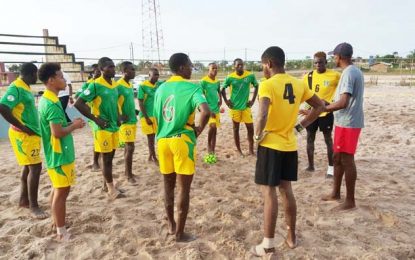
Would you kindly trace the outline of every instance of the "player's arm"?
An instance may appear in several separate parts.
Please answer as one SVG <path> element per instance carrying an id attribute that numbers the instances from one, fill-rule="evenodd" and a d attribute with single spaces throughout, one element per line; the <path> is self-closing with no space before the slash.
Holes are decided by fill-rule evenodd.
<path id="1" fill-rule="evenodd" d="M 325 112 L 331 112 L 343 109 L 347 107 L 348 106 L 351 95 L 350 93 L 344 93 L 340 95 L 340 99 L 337 101 L 333 103 L 329 104 L 325 107 Z"/>
<path id="2" fill-rule="evenodd" d="M 222 97 L 221 92 L 219 87 L 218 90 L 218 95 L 219 99 L 218 106 L 221 107 L 222 105 Z"/>
<path id="3" fill-rule="evenodd" d="M 324 113 L 325 108 L 324 103 L 317 95 L 313 94 L 313 96 L 307 100 L 306 101 L 311 107 L 310 111 L 296 127 L 297 130 L 299 131 L 303 130 L 300 128 L 304 128 L 308 126 L 316 120 L 323 111 Z"/>
<path id="4" fill-rule="evenodd" d="M 64 127 L 61 125 L 63 124 L 50 122 L 51 133 L 54 137 L 59 138 L 65 137 L 66 136 L 74 131 L 74 130 L 79 129 L 85 126 L 85 122 L 84 120 L 80 118 L 77 118 L 73 120 L 71 124 L 65 127 Z"/>
<path id="5" fill-rule="evenodd" d="M 253 79 L 252 84 L 254 88 L 254 91 L 252 99 L 248 102 L 248 106 L 251 107 L 253 106 L 257 97 L 258 93 L 258 83 L 254 75 L 252 73 Z"/>
<path id="6" fill-rule="evenodd" d="M 257 140 L 261 140 L 264 135 L 264 130 L 267 122 L 268 112 L 270 104 L 270 98 L 268 97 L 261 97 L 259 100 L 259 110 L 256 122 L 255 131 L 255 135 Z"/>
<path id="7" fill-rule="evenodd" d="M 208 102 L 203 102 L 205 103 L 201 103 L 198 107 L 199 112 L 200 111 L 199 123 L 198 126 L 195 127 L 196 137 L 197 137 L 201 134 L 208 122 L 211 112 L 207 103 Z"/>
<path id="8" fill-rule="evenodd" d="M 223 99 L 223 100 L 228 107 L 232 109 L 233 105 L 231 101 L 227 99 L 226 92 L 226 87 L 227 89 L 230 85 L 229 78 L 226 78 L 224 82 L 224 84 L 222 88 L 221 92 Z"/>
<path id="9" fill-rule="evenodd" d="M 94 122 L 99 126 L 102 128 L 106 128 L 108 126 L 108 122 L 100 118 L 93 115 L 89 106 L 87 105 L 85 100 L 81 97 L 77 99 L 74 105 L 77 110 L 83 115 Z"/>
<path id="10" fill-rule="evenodd" d="M 18 128 L 29 135 L 35 135 L 36 133 L 32 131 L 32 130 L 21 123 L 13 116 L 11 109 L 7 106 L 3 104 L 0 104 L 0 113 L 5 119 L 8 122 L 12 125 Z"/>

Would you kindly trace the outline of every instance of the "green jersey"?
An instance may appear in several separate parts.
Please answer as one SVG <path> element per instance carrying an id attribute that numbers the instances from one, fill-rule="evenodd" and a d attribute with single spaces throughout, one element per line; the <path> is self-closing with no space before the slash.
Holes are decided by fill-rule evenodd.
<path id="1" fill-rule="evenodd" d="M 35 133 L 40 136 L 40 132 L 38 115 L 37 110 L 35 106 L 35 100 L 30 88 L 21 78 L 18 78 L 9 86 L 6 92 L 0 101 L 0 104 L 7 106 L 11 111 L 12 115 L 23 125 L 29 128 Z"/>
<path id="2" fill-rule="evenodd" d="M 126 82 L 124 78 L 121 78 L 121 79 L 117 81 L 118 89 L 118 104 L 120 112 L 120 114 L 125 115 L 128 117 L 127 121 L 123 123 L 126 124 L 136 124 L 137 120 L 135 111 L 134 92 L 132 86 L 129 82 Z"/>
<path id="3" fill-rule="evenodd" d="M 224 88 L 230 87 L 230 100 L 233 105 L 232 109 L 237 110 L 245 110 L 247 107 L 247 103 L 249 99 L 250 89 L 251 84 L 256 88 L 258 87 L 258 83 L 255 77 L 255 75 L 247 71 L 243 71 L 245 72 L 240 76 L 235 72 L 232 73 L 227 76 L 224 82 L 223 87 Z"/>
<path id="4" fill-rule="evenodd" d="M 73 137 L 71 133 L 61 138 L 57 138 L 52 135 L 50 124 L 59 124 L 63 127 L 67 127 L 68 123 L 60 101 L 56 94 L 48 90 L 46 90 L 41 98 L 39 102 L 39 109 L 40 127 L 45 157 L 48 169 L 49 169 L 64 165 L 69 164 L 75 161 L 75 155 Z"/>
<path id="5" fill-rule="evenodd" d="M 99 117 L 108 122 L 108 127 L 104 129 L 111 132 L 116 132 L 120 129 L 117 124 L 118 120 L 118 91 L 116 83 L 113 80 L 110 84 L 101 76 L 89 84 L 86 90 L 85 90 L 78 96 L 86 102 L 92 102 L 91 112 L 94 116 Z M 101 128 L 92 121 L 93 131 L 98 130 Z"/>
<path id="6" fill-rule="evenodd" d="M 153 117 L 154 113 L 153 114 L 154 103 L 154 99 L 155 93 L 157 89 L 161 84 L 162 82 L 158 81 L 153 85 L 150 81 L 146 80 L 139 86 L 138 93 L 138 99 L 140 100 L 144 100 L 144 106 L 146 110 L 148 117 Z M 140 118 L 144 117 L 143 116 L 142 112 L 139 113 Z"/>
<path id="7" fill-rule="evenodd" d="M 190 82 L 179 76 L 173 76 L 160 86 L 155 94 L 154 107 L 154 113 L 157 122 L 158 128 L 156 136 L 158 140 L 162 138 L 170 137 L 181 134 L 187 134 L 194 144 L 196 143 L 196 137 L 193 129 L 190 125 L 194 124 L 195 109 L 201 104 L 207 102 L 199 85 Z"/>
<path id="8" fill-rule="evenodd" d="M 86 90 L 88 86 L 92 81 L 93 83 L 93 79 L 90 79 L 88 80 L 84 83 L 82 84 L 81 88 L 79 88 L 75 94 L 75 97 L 78 98 L 81 93 L 85 90 Z"/>
<path id="9" fill-rule="evenodd" d="M 200 84 L 203 90 L 203 92 L 206 97 L 209 107 L 212 112 L 216 114 L 219 113 L 219 101 L 220 99 L 219 94 L 220 88 L 220 84 L 218 80 L 212 80 L 209 76 L 205 76 L 201 81 Z"/>

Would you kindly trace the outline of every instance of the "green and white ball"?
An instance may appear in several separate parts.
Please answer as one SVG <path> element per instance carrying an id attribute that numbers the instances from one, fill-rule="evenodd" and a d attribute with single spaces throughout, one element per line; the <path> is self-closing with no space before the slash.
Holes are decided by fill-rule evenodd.
<path id="1" fill-rule="evenodd" d="M 215 155 L 213 154 L 207 154 L 204 158 L 204 162 L 208 164 L 215 164 L 217 161 L 217 159 Z"/>

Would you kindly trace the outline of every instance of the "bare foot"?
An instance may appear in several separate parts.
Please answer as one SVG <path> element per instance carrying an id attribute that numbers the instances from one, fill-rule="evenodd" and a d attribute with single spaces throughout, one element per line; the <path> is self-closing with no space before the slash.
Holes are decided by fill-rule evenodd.
<path id="1" fill-rule="evenodd" d="M 94 172 L 100 172 L 101 170 L 100 166 L 97 164 L 93 164 L 91 167 L 91 171 Z"/>
<path id="2" fill-rule="evenodd" d="M 176 224 L 175 222 L 171 223 L 168 221 L 167 221 L 169 229 L 168 227 L 168 235 L 175 235 L 176 231 Z"/>
<path id="3" fill-rule="evenodd" d="M 287 227 L 287 238 L 285 240 L 285 244 L 291 249 L 295 249 L 293 248 L 297 247 L 297 243 L 296 239 L 295 230 L 293 233 L 290 227 L 288 225 Z"/>
<path id="4" fill-rule="evenodd" d="M 136 181 L 133 175 L 131 176 L 129 176 L 127 180 L 129 183 L 134 184 L 136 183 Z"/>
<path id="5" fill-rule="evenodd" d="M 342 211 L 354 209 L 356 208 L 356 206 L 354 202 L 351 202 L 346 200 L 346 201 L 337 206 L 332 209 L 332 211 Z"/>
<path id="6" fill-rule="evenodd" d="M 43 210 L 38 207 L 32 207 L 34 208 L 30 208 L 31 213 L 32 217 L 36 218 L 37 219 L 44 219 L 48 218 L 48 214 L 43 211 Z"/>
<path id="7" fill-rule="evenodd" d="M 320 198 L 324 201 L 336 201 L 340 200 L 340 195 L 336 195 L 328 194 L 330 195 L 326 195 Z"/>
<path id="8" fill-rule="evenodd" d="M 181 242 L 185 243 L 190 242 L 196 240 L 196 237 L 190 234 L 186 233 L 178 234 L 176 232 L 176 242 Z"/>
<path id="9" fill-rule="evenodd" d="M 31 207 L 29 205 L 29 201 L 26 199 L 20 199 L 19 206 L 19 207 L 23 208 L 27 208 Z"/>
<path id="10" fill-rule="evenodd" d="M 305 170 L 309 172 L 314 172 L 315 170 L 314 166 L 308 166 Z"/>
<path id="11" fill-rule="evenodd" d="M 123 198 L 127 197 L 126 196 L 117 190 L 115 191 L 117 192 L 111 193 L 108 192 L 107 194 L 109 199 L 112 200 Z"/>
<path id="12" fill-rule="evenodd" d="M 67 234 L 58 234 L 57 236 L 57 240 L 60 242 L 67 242 L 71 240 L 71 234 L 69 233 L 65 233 Z"/>

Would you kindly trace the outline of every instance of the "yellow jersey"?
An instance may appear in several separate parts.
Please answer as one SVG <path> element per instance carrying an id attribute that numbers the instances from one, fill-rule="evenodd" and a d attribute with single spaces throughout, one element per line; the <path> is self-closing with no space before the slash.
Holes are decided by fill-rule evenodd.
<path id="1" fill-rule="evenodd" d="M 324 73 L 319 73 L 315 70 L 311 72 L 306 74 L 303 79 L 305 84 L 321 99 L 326 101 L 330 103 L 333 102 L 333 98 L 341 75 L 338 71 L 327 69 Z M 328 112 L 324 112 L 319 115 L 319 117 L 326 116 Z"/>
<path id="2" fill-rule="evenodd" d="M 259 90 L 259 99 L 264 98 L 270 98 L 270 105 L 268 111 L 267 123 L 264 130 L 268 132 L 268 133 L 258 145 L 280 151 L 297 151 L 297 140 L 293 130 L 296 123 L 299 110 L 301 103 L 311 98 L 314 93 L 300 80 L 288 74 L 277 74 L 272 77 L 260 83 Z"/>

